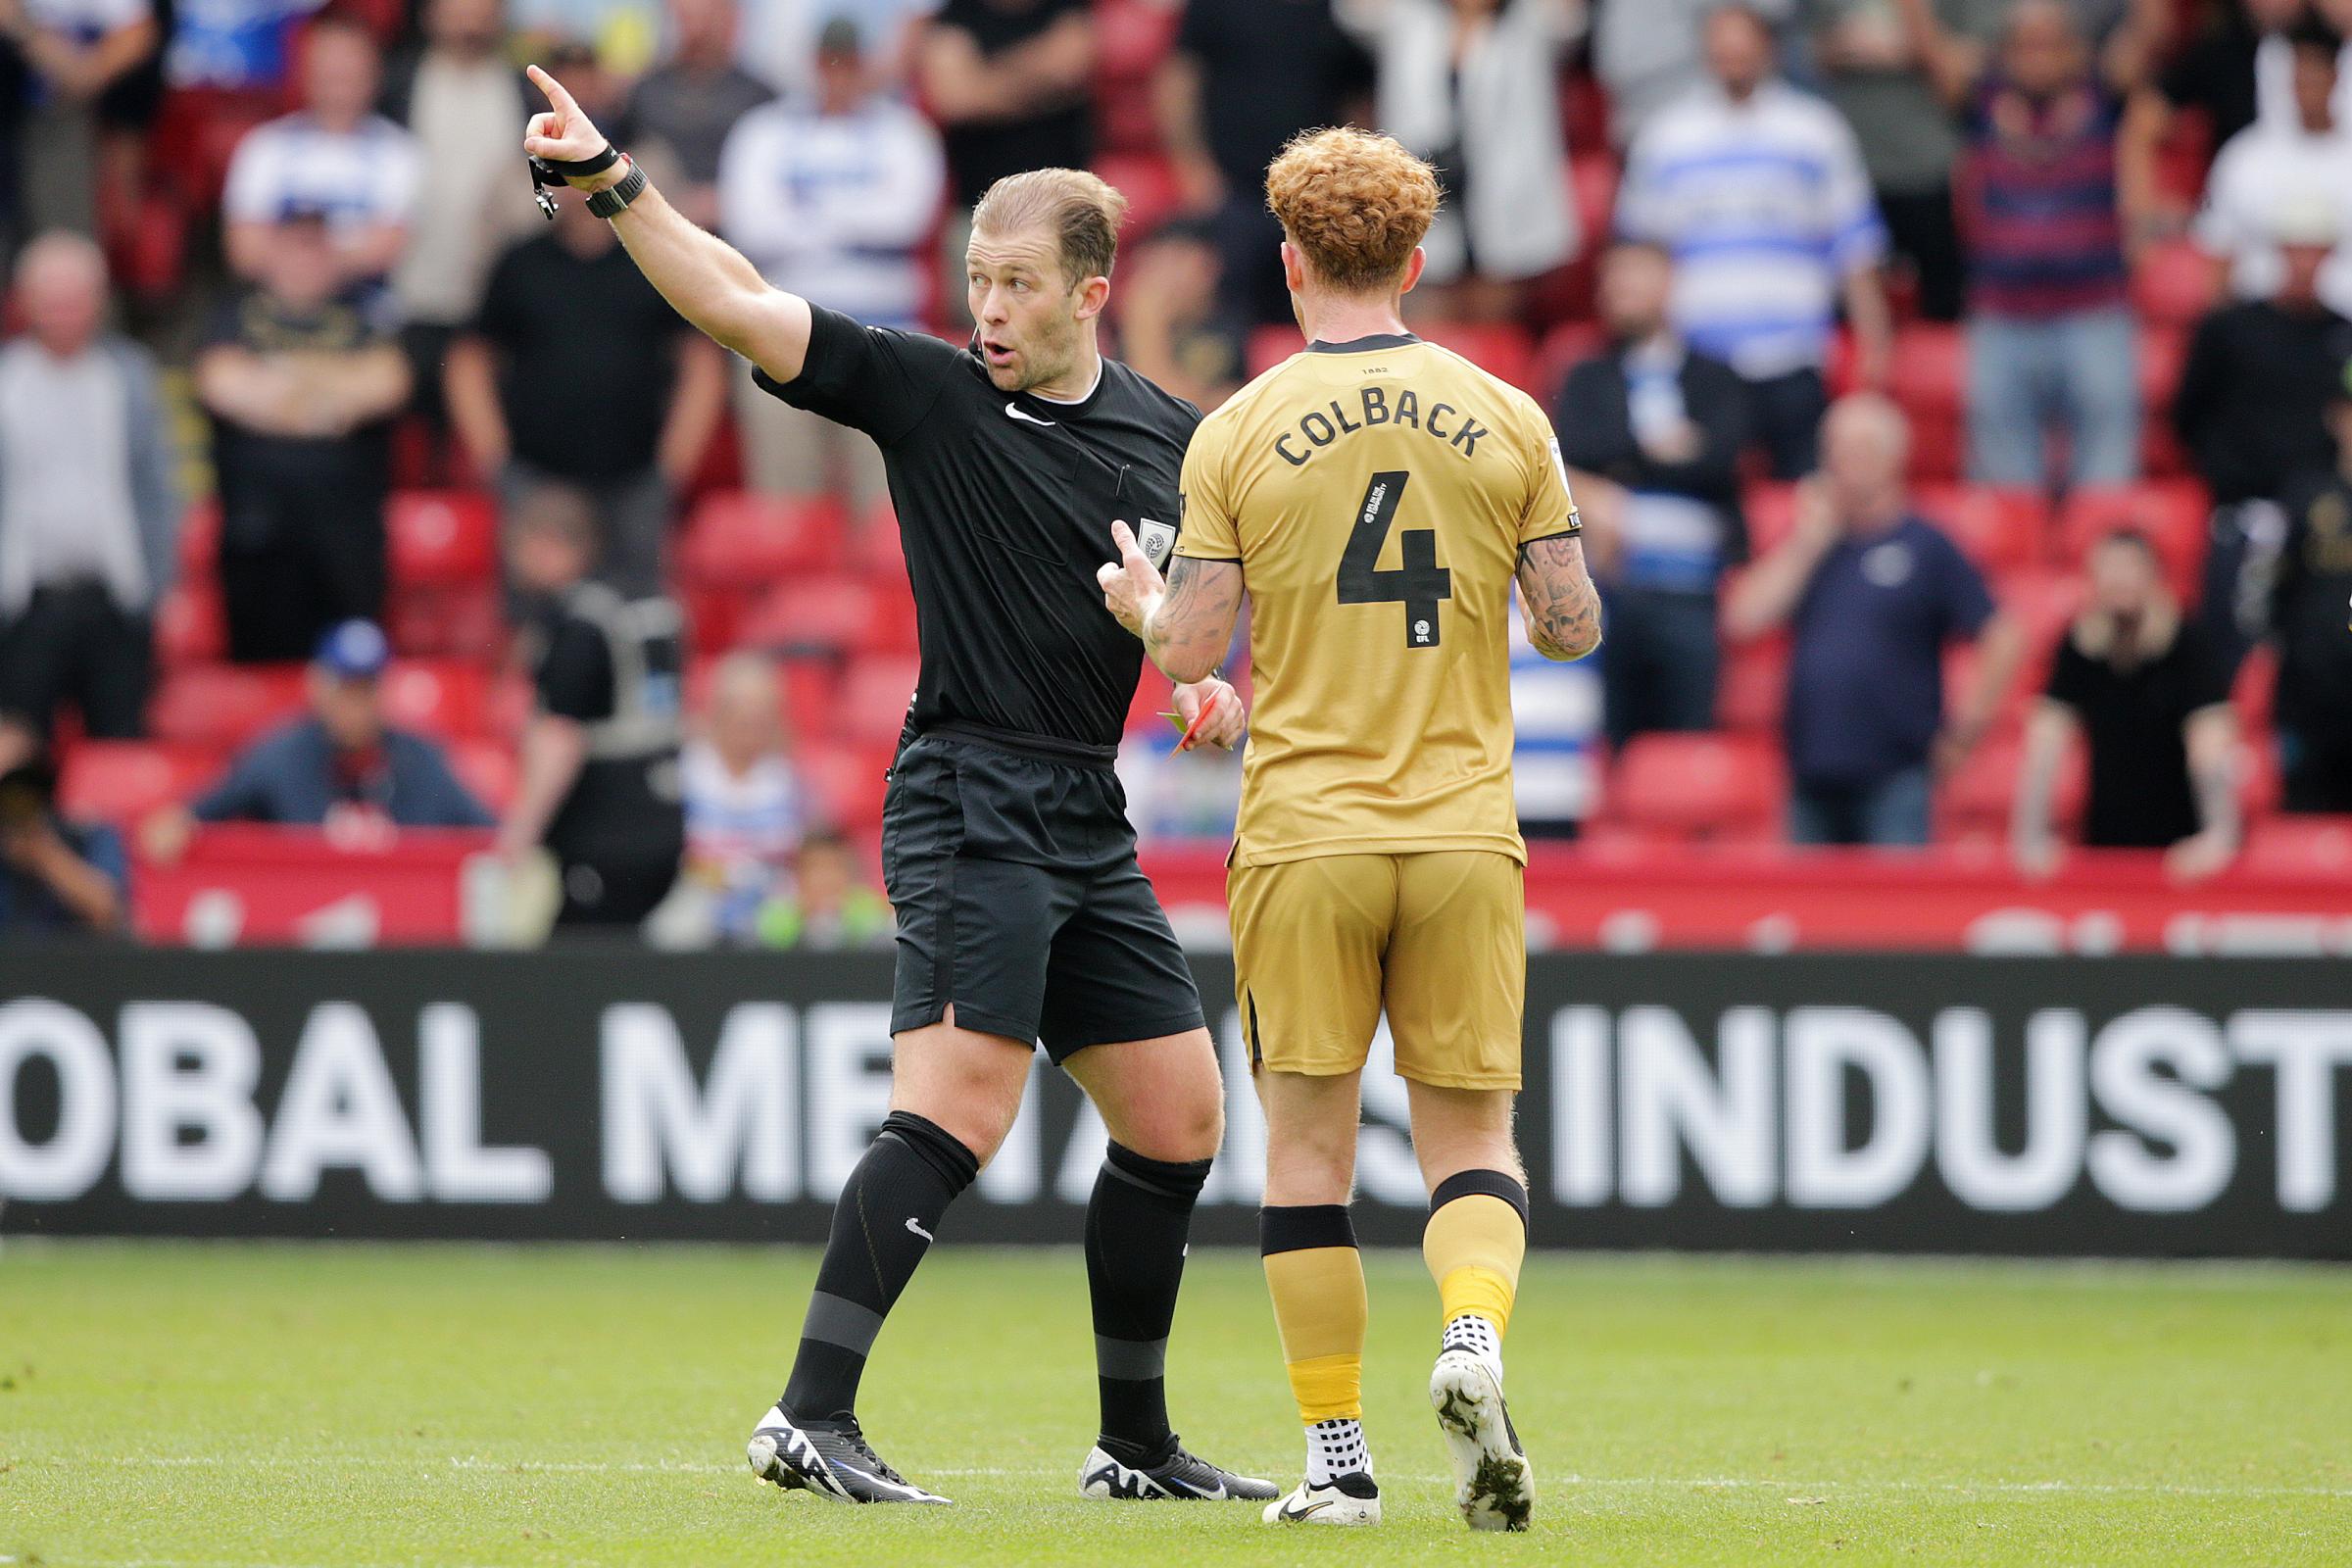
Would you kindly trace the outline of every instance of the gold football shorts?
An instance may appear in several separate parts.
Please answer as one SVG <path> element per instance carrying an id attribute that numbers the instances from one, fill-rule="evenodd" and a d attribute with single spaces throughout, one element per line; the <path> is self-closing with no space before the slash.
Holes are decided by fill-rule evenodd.
<path id="1" fill-rule="evenodd" d="M 1322 856 L 1228 871 L 1239 1004 L 1253 1068 L 1332 1076 L 1362 1068 L 1384 1007 L 1390 1021 L 1398 1074 L 1435 1087 L 1517 1089 L 1520 1085 L 1525 978 L 1524 869 L 1510 855 L 1486 850 Z"/>

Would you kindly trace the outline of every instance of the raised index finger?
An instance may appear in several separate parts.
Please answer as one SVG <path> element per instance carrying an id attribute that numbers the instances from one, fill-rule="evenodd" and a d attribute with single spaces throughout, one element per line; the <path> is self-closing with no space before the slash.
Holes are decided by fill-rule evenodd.
<path id="1" fill-rule="evenodd" d="M 556 78 L 534 64 L 526 68 L 527 76 L 540 88 L 552 105 L 567 119 L 579 113 L 576 103 L 568 92 Z"/>

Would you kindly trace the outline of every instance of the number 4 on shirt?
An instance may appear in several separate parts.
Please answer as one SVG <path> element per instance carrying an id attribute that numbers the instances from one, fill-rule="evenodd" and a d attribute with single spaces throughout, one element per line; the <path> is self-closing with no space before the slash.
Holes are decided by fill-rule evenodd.
<path id="1" fill-rule="evenodd" d="M 1434 529 L 1406 529 L 1399 534 L 1402 567 L 1386 571 L 1377 567 L 1411 475 L 1401 470 L 1373 473 L 1362 499 L 1341 562 L 1337 580 L 1338 602 L 1344 605 L 1401 603 L 1405 608 L 1405 638 L 1408 648 L 1440 646 L 1439 604 L 1450 598 L 1450 570 L 1437 564 Z"/>

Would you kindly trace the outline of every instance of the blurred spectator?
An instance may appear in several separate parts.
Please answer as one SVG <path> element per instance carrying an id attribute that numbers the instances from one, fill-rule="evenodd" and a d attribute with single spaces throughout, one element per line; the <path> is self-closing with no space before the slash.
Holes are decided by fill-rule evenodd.
<path id="1" fill-rule="evenodd" d="M 1598 798 L 1596 756 L 1602 732 L 1610 649 L 1606 646 L 1582 660 L 1567 663 L 1545 658 L 1528 641 L 1522 615 L 1509 616 L 1511 696 L 1514 729 L 1512 767 L 1515 804 L 1522 834 L 1529 839 L 1570 840 L 1579 836 Z"/>
<path id="2" fill-rule="evenodd" d="M 1207 411 L 1215 408 L 1248 380 L 1248 342 L 1251 323 L 1239 302 L 1240 291 L 1224 287 L 1225 262 L 1215 218 L 1174 219 L 1122 259 L 1122 284 L 1118 299 L 1119 348 L 1126 362 L 1161 388 Z"/>
<path id="3" fill-rule="evenodd" d="M 826 26 L 818 49 L 818 92 L 808 101 L 778 100 L 750 112 L 735 127 L 719 160 L 719 229 L 774 285 L 873 325 L 919 331 L 932 283 L 924 248 L 937 220 L 945 179 L 939 136 L 916 109 L 882 94 L 862 59 L 856 24 L 838 20 Z M 886 493 L 881 453 L 865 435 L 792 407 L 757 389 L 748 361 L 737 366 L 735 408 L 752 486 L 772 494 L 839 494 L 860 513 Z"/>
<path id="4" fill-rule="evenodd" d="M 2238 299 L 2266 299 L 2277 292 L 2285 263 L 2273 236 L 2277 213 L 2296 202 L 2328 208 L 2339 242 L 2318 277 L 2318 293 L 2338 314 L 2352 315 L 2352 129 L 2336 119 L 2334 105 L 2339 79 L 2340 37 L 2323 23 L 2307 18 L 2291 32 L 2291 82 L 2295 113 L 2291 121 L 2259 120 L 2224 146 L 2209 174 L 2204 206 L 2196 221 L 2196 239 L 2206 251 L 2228 264 L 2230 290 Z"/>
<path id="5" fill-rule="evenodd" d="M 735 125 L 746 115 L 776 97 L 773 89 L 736 64 L 739 18 L 734 0 L 668 0 L 671 45 L 667 59 L 636 83 L 627 113 L 638 141 L 660 145 L 678 170 L 678 177 L 664 190 L 668 200 L 698 225 L 714 228 L 719 222 L 721 151 Z"/>
<path id="6" fill-rule="evenodd" d="M 1437 168 L 1446 200 L 1426 239 L 1425 287 L 1442 291 L 1425 303 L 1444 314 L 1485 321 L 1518 314 L 1522 283 L 1572 260 L 1580 239 L 1558 109 L 1558 58 L 1580 20 L 1559 0 L 1389 0 L 1379 40 L 1378 122 Z"/>
<path id="7" fill-rule="evenodd" d="M 388 275 L 401 258 L 423 172 L 416 143 L 407 131 L 375 112 L 380 61 L 374 39 L 359 23 L 328 12 L 306 28 L 301 64 L 302 109 L 256 127 L 239 142 L 230 163 L 222 204 L 225 251 L 232 271 L 249 279 L 263 274 L 270 228 L 295 213 L 324 215 L 331 230 L 340 281 L 373 280 Z"/>
<path id="8" fill-rule="evenodd" d="M 2115 162 L 2115 138 L 2123 101 L 2145 57 L 2139 29 L 2128 24 L 2113 30 L 2094 67 L 2089 43 L 2060 0 L 2022 0 L 2007 13 L 1996 51 L 1941 27 L 1927 0 L 1900 0 L 1912 39 L 1943 99 L 1960 112 L 1968 144 L 1955 189 L 1959 226 L 1968 248 L 1971 473 L 1979 483 L 2038 488 L 2048 483 L 2047 442 L 2053 433 L 2066 437 L 2068 486 L 2119 485 L 2137 478 L 2140 432 L 2136 321 L 2129 305 Z"/>
<path id="9" fill-rule="evenodd" d="M 126 926 L 129 906 L 128 863 L 121 839 L 109 826 L 69 822 L 56 812 L 54 774 L 45 760 L 23 762 L 0 774 L 0 939 L 12 941 L 62 935 L 116 932 Z"/>
<path id="10" fill-rule="evenodd" d="M 224 777 L 185 808 L 170 808 L 149 819 L 141 834 L 148 856 L 164 862 L 178 859 L 198 824 L 237 821 L 322 827 L 336 834 L 376 835 L 391 827 L 490 827 L 495 819 L 454 774 L 438 743 L 386 724 L 379 682 L 390 657 L 384 633 L 371 621 L 352 619 L 332 628 L 320 639 L 307 675 L 310 713 L 257 740 L 231 761 Z"/>
<path id="11" fill-rule="evenodd" d="M 510 510 L 544 480 L 563 480 L 591 494 L 598 510 L 604 578 L 629 598 L 662 591 L 663 544 L 678 497 L 696 470 L 725 407 L 725 370 L 716 346 L 688 328 L 576 193 L 564 194 L 555 223 L 510 248 L 494 266 L 479 314 L 447 353 L 445 395 L 452 421 L 480 473 L 494 476 Z"/>
<path id="12" fill-rule="evenodd" d="M 1689 349 L 1667 320 L 1673 265 L 1656 246 L 1620 242 L 1602 258 L 1597 304 L 1611 339 L 1605 352 L 1573 368 L 1559 396 L 1552 420 L 1587 527 L 1587 544 L 1605 598 L 1604 722 L 1613 747 L 1648 730 L 1705 730 L 1713 726 L 1719 662 L 1717 587 L 1724 569 L 1746 559 L 1747 541 L 1740 500 L 1739 460 L 1746 439 L 1746 391 L 1730 367 Z"/>
<path id="13" fill-rule="evenodd" d="M 1903 487 L 1908 431 L 1900 410 L 1880 395 L 1861 394 L 1842 399 L 1824 423 L 1824 468 L 1800 487 L 1795 531 L 1744 574 L 1726 602 L 1726 632 L 1745 640 L 1788 623 L 1794 633 L 1786 719 L 1792 839 L 1799 844 L 1923 845 L 1930 839 L 1933 777 L 1954 769 L 1989 729 L 2025 653 L 2022 629 L 1995 607 L 1982 576 L 1945 535 L 1908 511 Z M 1955 719 L 1944 718 L 1942 661 L 1947 644 L 1972 638 L 1979 644 L 1976 678 Z"/>
<path id="14" fill-rule="evenodd" d="M 677 876 L 685 843 L 679 773 L 681 617 L 675 605 L 663 598 L 627 599 L 592 577 L 599 528 L 584 496 L 561 486 L 542 486 L 517 506 L 507 530 L 510 571 L 519 586 L 549 607 L 531 641 L 536 706 L 524 737 L 515 798 L 500 830 L 500 850 L 512 862 L 543 845 L 559 865 L 562 896 L 557 927 L 635 927 L 664 900 Z"/>
<path id="15" fill-rule="evenodd" d="M 1152 717 L 1129 725 L 1118 750 L 1117 770 L 1139 839 L 1149 845 L 1186 844 L 1223 848 L 1231 839 L 1242 789 L 1242 753 L 1209 746 L 1178 751 L 1182 731 L 1173 723 Z"/>
<path id="16" fill-rule="evenodd" d="M 257 104 L 277 99 L 289 81 L 293 38 L 304 18 L 319 9 L 323 0 L 172 0 L 172 23 L 165 62 L 166 80 L 174 88 L 208 91 Z"/>
<path id="17" fill-rule="evenodd" d="M 810 823 L 808 791 L 796 770 L 782 721 L 782 698 L 772 661 L 747 651 L 727 657 L 714 671 L 702 736 L 686 746 L 681 765 L 686 838 L 686 887 L 691 887 L 700 941 L 748 945 L 760 940 L 763 908 L 789 891 L 791 860 Z"/>
<path id="18" fill-rule="evenodd" d="M 17 298 L 27 331 L 0 351 L 0 770 L 24 762 L 49 737 L 56 707 L 71 698 L 86 736 L 128 739 L 140 734 L 151 669 L 152 609 L 172 578 L 178 516 L 172 447 L 155 366 L 143 348 L 101 330 L 107 284 L 104 261 L 93 243 L 77 235 L 50 234 L 27 246 L 17 269 Z"/>
<path id="19" fill-rule="evenodd" d="M 1751 387 L 1751 433 L 1764 446 L 1776 478 L 1794 478 L 1812 470 L 1826 392 L 1823 368 L 1840 295 L 1855 334 L 1858 377 L 1865 386 L 1884 381 L 1889 349 L 1890 320 L 1879 273 L 1886 238 L 1851 131 L 1830 106 L 1775 77 L 1772 39 L 1756 13 L 1737 5 L 1711 11 L 1704 26 L 1710 79 L 1659 112 L 1635 143 L 1620 193 L 1617 220 L 1623 234 L 1661 245 L 1676 259 L 1674 321 L 1695 349 L 1730 363 Z"/>
<path id="20" fill-rule="evenodd" d="M 2230 671 L 2194 624 L 2185 623 L 2164 581 L 2161 564 L 2144 536 L 2128 530 L 2108 535 L 2092 547 L 2087 560 L 2088 603 L 2058 648 L 2045 692 L 2029 716 L 2011 831 L 2021 869 L 2045 876 L 2058 862 L 2051 808 L 2056 773 L 2069 738 L 2079 732 L 2087 748 L 2089 785 L 2081 839 L 2086 847 L 2167 849 L 2168 867 L 2185 880 L 2211 875 L 2233 859 L 2242 838 L 2233 773 L 2237 731 L 2230 700 Z"/>
<path id="21" fill-rule="evenodd" d="M 1961 148 L 1956 128 L 1946 114 L 1897 0 L 1803 0 L 1802 9 L 1823 92 L 1854 129 L 1888 235 L 1890 251 L 1909 264 L 1917 282 L 1919 313 L 1928 319 L 1950 322 L 1960 317 L 1963 293 L 1962 253 L 1953 214 L 1952 172 Z M 1981 44 L 1995 36 L 2009 0 L 1933 0 L 1936 23 L 1962 38 Z"/>
<path id="22" fill-rule="evenodd" d="M 1725 6 L 1726 0 L 1594 0 L 1592 63 L 1594 74 L 1607 91 L 1611 114 L 1611 137 L 1619 148 L 1630 148 L 1656 114 L 1708 79 L 1700 39 L 1710 18 Z M 1799 0 L 1756 0 L 1740 7 L 1768 29 L 1789 24 Z"/>
<path id="23" fill-rule="evenodd" d="M 966 213 L 996 178 L 1040 167 L 1086 168 L 1093 152 L 1091 85 L 1096 54 L 1095 31 L 1087 0 L 945 0 L 927 30 L 918 55 L 918 85 L 925 106 L 942 126 L 955 202 Z M 961 234 L 950 235 L 950 253 L 961 269 Z"/>
<path id="24" fill-rule="evenodd" d="M 213 455 L 221 509 L 220 572 L 231 659 L 252 662 L 298 659 L 310 652 L 324 628 L 350 618 L 379 619 L 386 588 L 385 503 L 389 487 L 388 417 L 407 402 L 411 371 L 392 331 L 382 290 L 345 285 L 329 231 L 318 217 L 294 216 L 248 234 L 248 249 L 261 281 L 222 307 L 194 362 L 195 392 L 213 420 Z"/>
<path id="25" fill-rule="evenodd" d="M 2286 32 L 2304 16 L 2308 0 L 2209 0 L 2194 30 L 2172 51 L 2170 63 L 2132 93 L 2122 124 L 2118 147 L 2119 180 L 2129 244 L 2135 246 L 2180 232 L 2189 215 L 2179 193 L 2165 189 L 2159 172 L 2162 150 L 2177 131 L 2177 114 L 2185 110 L 2205 132 L 2209 149 L 2222 147 L 2261 117 L 2291 124 L 2293 116 Z"/>
<path id="26" fill-rule="evenodd" d="M 160 39 L 151 0 L 0 0 L 0 35 L 22 55 L 28 76 L 28 96 L 15 149 L 17 168 L 12 172 L 20 196 L 16 218 L 24 233 L 58 229 L 95 236 L 101 216 L 101 102 L 108 90 L 153 57 Z M 110 193 L 118 202 L 133 193 L 119 187 Z"/>
<path id="27" fill-rule="evenodd" d="M 887 948 L 895 937 L 894 913 L 884 897 L 866 884 L 854 845 L 837 831 L 823 830 L 808 836 L 796 854 L 791 894 L 771 902 L 761 914 L 760 936 L 764 946 L 808 951 L 837 951 Z"/>
<path id="28" fill-rule="evenodd" d="M 387 117 L 410 129 L 429 176 L 417 191 L 409 242 L 392 278 L 419 404 L 436 416 L 440 414 L 441 365 L 450 340 L 478 308 L 490 267 L 506 243 L 535 220 L 528 177 L 514 154 L 527 115 L 528 84 L 506 57 L 501 0 L 425 0 L 421 47 L 396 58 L 388 74 L 382 101 Z"/>
<path id="29" fill-rule="evenodd" d="M 2347 606 L 2352 604 L 2352 382 L 2339 379 L 2328 416 L 2337 452 L 2332 468 L 2310 471 L 2287 488 L 2287 528 L 2277 565 L 2271 619 L 2279 658 L 2275 710 L 2284 779 L 2284 808 L 2290 811 L 2352 812 L 2352 635 L 2347 635 Z"/>
<path id="30" fill-rule="evenodd" d="M 2332 213 L 2327 206 L 2293 202 L 2274 215 L 2270 234 L 2282 262 L 2278 285 L 2269 298 L 2222 303 L 2201 320 L 2192 339 L 2172 415 L 2183 444 L 2217 506 L 2278 498 L 2291 475 L 2331 466 L 2335 450 L 2325 419 L 2329 402 L 2342 391 L 2341 369 L 2352 354 L 2352 324 L 2319 298 L 2318 279 L 2338 238 Z"/>
<path id="31" fill-rule="evenodd" d="M 1332 0 L 1186 0 L 1173 48 L 1159 66 L 1152 87 L 1157 123 L 1176 166 L 1186 211 L 1192 218 L 1211 220 L 1230 298 L 1248 325 L 1291 323 L 1291 305 L 1278 259 L 1283 233 L 1261 198 L 1265 171 L 1283 145 L 1300 130 L 1348 122 L 1350 105 L 1372 87 L 1371 60 L 1336 21 Z"/>
<path id="32" fill-rule="evenodd" d="M 929 19 L 938 7 L 938 0 L 744 0 L 738 54 L 740 63 L 773 91 L 788 96 L 805 96 L 814 91 L 816 40 L 824 24 L 838 17 L 854 22 L 865 41 L 868 62 L 882 90 L 896 96 L 906 96 Z"/>

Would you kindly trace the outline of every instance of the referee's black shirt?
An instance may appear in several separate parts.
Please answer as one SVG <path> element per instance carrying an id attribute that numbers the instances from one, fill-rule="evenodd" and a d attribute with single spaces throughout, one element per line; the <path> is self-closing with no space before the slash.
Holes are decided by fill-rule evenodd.
<path id="1" fill-rule="evenodd" d="M 863 326 L 845 315 L 812 306 L 813 325 L 804 370 L 788 384 L 758 373 L 759 385 L 788 403 L 870 434 L 883 451 L 917 612 L 923 662 L 910 718 L 916 732 L 954 720 L 1092 747 L 1117 746 L 1140 673 L 1142 645 L 1107 612 L 1096 575 L 1100 566 L 1116 560 L 1108 524 L 1124 518 L 1163 565 L 1180 520 L 1179 478 L 1183 455 L 1200 411 L 1107 358 L 1096 391 L 1076 405 L 997 390 L 976 352 L 922 335 Z"/>

